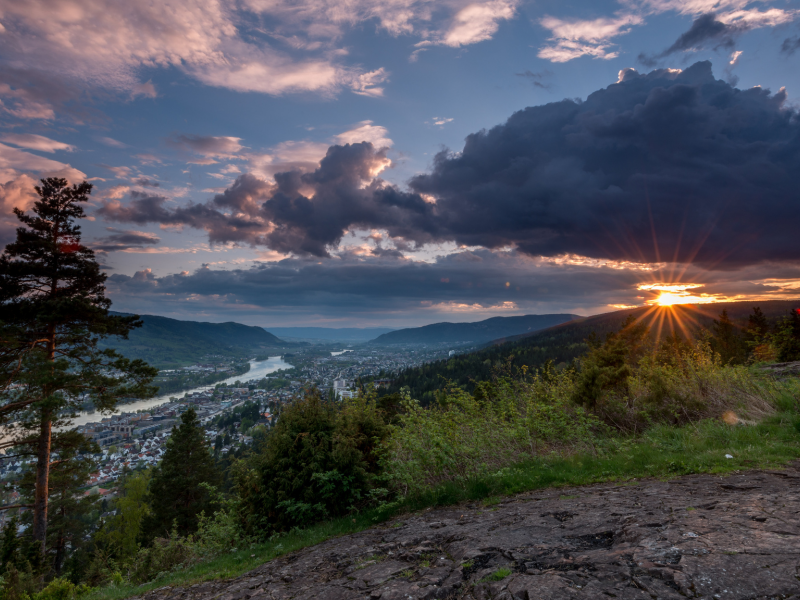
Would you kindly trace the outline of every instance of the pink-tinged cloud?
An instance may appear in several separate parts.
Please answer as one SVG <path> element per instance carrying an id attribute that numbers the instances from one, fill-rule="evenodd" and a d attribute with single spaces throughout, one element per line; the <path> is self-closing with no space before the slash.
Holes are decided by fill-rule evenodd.
<path id="1" fill-rule="evenodd" d="M 22 134 L 11 133 L 0 136 L 1 141 L 23 148 L 51 153 L 57 151 L 65 151 L 70 152 L 75 150 L 75 146 L 61 142 L 59 142 L 43 136 L 32 134 Z"/>

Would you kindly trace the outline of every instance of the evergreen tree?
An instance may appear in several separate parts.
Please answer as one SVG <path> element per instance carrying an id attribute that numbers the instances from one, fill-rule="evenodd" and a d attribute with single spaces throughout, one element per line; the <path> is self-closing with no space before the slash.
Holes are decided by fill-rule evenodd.
<path id="1" fill-rule="evenodd" d="M 0 258 L 0 425 L 6 429 L 0 448 L 20 447 L 20 453 L 36 455 L 36 470 L 32 533 L 44 557 L 47 532 L 50 459 L 55 445 L 64 453 L 68 440 L 61 444 L 53 430 L 65 430 L 86 399 L 102 412 L 114 408 L 121 397 L 150 397 L 157 390 L 149 385 L 157 371 L 140 360 L 131 361 L 110 350 L 99 350 L 96 343 L 105 336 L 116 335 L 125 338 L 131 329 L 142 324 L 137 317 L 110 316 L 110 301 L 104 296 L 106 275 L 102 273 L 92 250 L 82 244 L 80 227 L 74 223 L 85 215 L 81 204 L 87 202 L 92 186 L 85 182 L 69 187 L 65 179 L 48 178 L 35 188 L 39 196 L 30 216 L 17 208 L 13 211 L 24 226 L 17 229 L 16 241 L 8 245 Z"/>
<path id="2" fill-rule="evenodd" d="M 777 349 L 778 353 L 777 359 L 782 362 L 795 361 L 800 360 L 800 309 L 796 309 L 791 311 L 789 315 L 781 320 L 773 337 L 773 342 Z"/>
<path id="3" fill-rule="evenodd" d="M 649 345 L 649 328 L 643 323 L 637 323 L 634 315 L 629 315 L 619 332 L 609 334 L 601 347 L 592 342 L 593 348 L 583 360 L 573 400 L 594 409 L 600 402 L 605 391 L 627 389 L 628 379 L 632 373 L 632 369 L 644 355 Z"/>
<path id="4" fill-rule="evenodd" d="M 99 451 L 97 445 L 86 440 L 74 432 L 60 439 L 64 448 L 56 453 L 56 460 L 52 463 L 49 479 L 47 545 L 48 556 L 56 576 L 60 576 L 66 559 L 73 553 L 79 550 L 86 540 L 88 532 L 92 524 L 92 515 L 97 508 L 98 496 L 85 494 L 81 490 L 97 467 L 90 453 Z M 34 472 L 30 472 L 25 475 L 20 483 L 20 489 L 29 498 L 35 494 Z M 26 513 L 23 518 L 23 522 L 29 522 L 31 513 Z M 73 443 L 67 444 L 62 443 L 70 437 L 74 438 Z"/>
<path id="5" fill-rule="evenodd" d="M 210 449 L 205 440 L 205 433 L 194 409 L 190 408 L 181 417 L 181 425 L 172 430 L 163 459 L 155 470 L 150 487 L 151 513 L 145 520 L 143 527 L 145 540 L 151 540 L 158 536 L 167 537 L 174 526 L 179 534 L 184 536 L 194 532 L 197 527 L 198 515 L 204 511 L 208 514 L 213 508 L 211 495 L 204 484 L 217 485 L 219 477 Z"/>
<path id="6" fill-rule="evenodd" d="M 714 320 L 712 326 L 712 347 L 720 356 L 723 364 L 738 363 L 743 362 L 744 356 L 742 340 L 738 333 L 737 328 L 727 315 L 727 310 L 723 309 L 718 320 Z"/>
<path id="7" fill-rule="evenodd" d="M 10 565 L 18 566 L 20 545 L 18 535 L 19 519 L 16 514 L 8 520 L 3 528 L 2 535 L 2 539 L 0 543 L 0 572 L 5 572 Z"/>

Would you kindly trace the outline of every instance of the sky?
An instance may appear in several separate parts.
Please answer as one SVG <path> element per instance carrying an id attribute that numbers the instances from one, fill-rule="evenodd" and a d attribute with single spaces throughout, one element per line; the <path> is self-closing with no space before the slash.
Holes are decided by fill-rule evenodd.
<path id="1" fill-rule="evenodd" d="M 398 327 L 526 314 L 565 313 L 588 315 L 656 302 L 800 298 L 800 0 L 256 0 L 222 1 L 0 0 L 0 245 L 13 240 L 16 223 L 12 208 L 31 209 L 38 178 L 55 176 L 94 184 L 81 232 L 108 274 L 107 289 L 115 310 L 213 322 L 234 321 L 261 326 Z"/>

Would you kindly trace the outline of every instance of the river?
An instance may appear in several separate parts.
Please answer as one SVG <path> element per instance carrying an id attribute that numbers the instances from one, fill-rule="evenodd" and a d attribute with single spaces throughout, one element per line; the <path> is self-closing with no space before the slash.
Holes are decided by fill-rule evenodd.
<path id="1" fill-rule="evenodd" d="M 244 383 L 254 380 L 259 380 L 267 375 L 279 370 L 293 368 L 291 364 L 284 362 L 280 356 L 275 356 L 263 361 L 250 361 L 250 370 L 246 373 L 230 377 L 214 384 L 199 387 L 187 390 L 177 391 L 145 400 L 140 400 L 120 405 L 112 414 L 119 414 L 123 412 L 135 412 L 139 410 L 148 410 L 169 402 L 171 397 L 181 398 L 186 394 L 208 390 L 221 383 L 230 384 L 240 381 Z M 83 412 L 73 420 L 71 427 L 81 426 L 91 422 L 97 422 L 111 414 L 108 413 L 93 412 L 89 413 Z"/>

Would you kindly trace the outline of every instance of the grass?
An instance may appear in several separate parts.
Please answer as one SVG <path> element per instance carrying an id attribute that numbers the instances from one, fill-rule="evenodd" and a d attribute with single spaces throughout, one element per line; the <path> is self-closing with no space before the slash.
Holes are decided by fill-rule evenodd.
<path id="1" fill-rule="evenodd" d="M 281 555 L 340 536 L 364 530 L 402 513 L 467 501 L 482 501 L 489 506 L 496 504 L 502 496 L 551 487 L 574 486 L 603 482 L 635 483 L 638 479 L 647 477 L 668 478 L 691 473 L 729 473 L 746 469 L 779 467 L 800 457 L 800 417 L 787 402 L 783 410 L 754 425 L 731 426 L 715 421 L 705 421 L 679 428 L 665 426 L 653 428 L 638 439 L 609 439 L 598 445 L 593 452 L 564 457 L 545 457 L 503 469 L 492 475 L 472 481 L 448 484 L 395 504 L 317 525 L 305 530 L 292 532 L 275 540 L 237 551 L 163 576 L 155 581 L 139 586 L 124 584 L 95 590 L 86 600 L 116 600 L 136 595 L 167 585 L 182 586 L 202 581 L 235 577 Z"/>
<path id="2" fill-rule="evenodd" d="M 500 568 L 498 570 L 483 578 L 479 583 L 483 583 L 500 581 L 512 573 L 511 569 L 507 568 Z"/>

